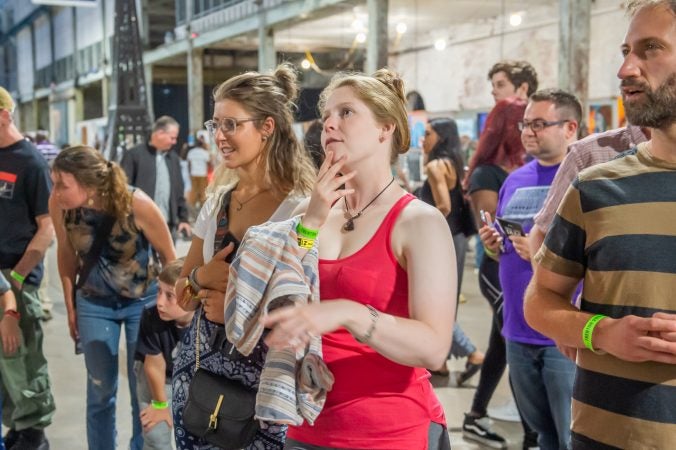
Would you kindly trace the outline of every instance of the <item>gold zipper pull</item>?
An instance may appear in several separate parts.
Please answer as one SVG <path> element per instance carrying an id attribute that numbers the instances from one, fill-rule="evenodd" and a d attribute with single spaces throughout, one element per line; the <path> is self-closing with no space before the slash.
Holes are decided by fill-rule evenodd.
<path id="1" fill-rule="evenodd" d="M 208 424 L 208 429 L 212 430 L 216 430 L 217 429 L 218 421 L 217 415 L 220 410 L 223 399 L 222 393 L 219 397 L 217 404 L 213 412 L 210 416 L 209 425 Z"/>

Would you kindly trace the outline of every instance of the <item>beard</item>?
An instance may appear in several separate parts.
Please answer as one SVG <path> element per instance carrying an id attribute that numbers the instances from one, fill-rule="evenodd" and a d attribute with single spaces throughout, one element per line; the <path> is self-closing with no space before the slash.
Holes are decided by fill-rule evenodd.
<path id="1" fill-rule="evenodd" d="M 644 95 L 644 99 L 624 103 L 627 119 L 632 125 L 660 129 L 668 127 L 676 122 L 676 73 L 669 76 L 657 89 L 653 90 L 645 83 L 629 80 L 622 80 L 621 87 L 635 87 L 640 89 Z"/>

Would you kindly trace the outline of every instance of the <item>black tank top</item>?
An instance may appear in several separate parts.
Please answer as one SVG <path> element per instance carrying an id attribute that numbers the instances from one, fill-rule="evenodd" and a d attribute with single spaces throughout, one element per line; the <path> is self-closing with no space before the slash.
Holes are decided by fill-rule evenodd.
<path id="1" fill-rule="evenodd" d="M 458 180 L 454 188 L 449 190 L 449 194 L 451 203 L 451 213 L 445 218 L 453 235 L 457 234 L 462 232 L 461 220 L 462 210 L 464 206 L 463 196 L 460 181 Z M 436 206 L 429 181 L 427 179 L 423 185 L 420 192 L 420 199 L 425 202 L 433 206 Z"/>

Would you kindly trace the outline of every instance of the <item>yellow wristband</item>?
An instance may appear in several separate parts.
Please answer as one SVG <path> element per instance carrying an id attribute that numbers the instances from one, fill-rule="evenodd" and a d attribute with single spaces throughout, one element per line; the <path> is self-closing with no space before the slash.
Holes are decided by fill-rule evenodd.
<path id="1" fill-rule="evenodd" d="M 309 239 L 301 237 L 298 237 L 298 243 L 299 247 L 306 249 L 312 249 L 313 245 L 314 245 L 315 239 Z"/>

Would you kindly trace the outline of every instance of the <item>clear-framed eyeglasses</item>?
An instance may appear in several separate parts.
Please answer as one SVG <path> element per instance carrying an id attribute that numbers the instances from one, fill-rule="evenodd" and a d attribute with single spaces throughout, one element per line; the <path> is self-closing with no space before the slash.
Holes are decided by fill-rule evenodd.
<path id="1" fill-rule="evenodd" d="M 540 119 L 536 119 L 532 121 L 526 121 L 526 120 L 518 122 L 518 129 L 523 132 L 526 128 L 530 128 L 534 132 L 536 133 L 541 131 L 548 127 L 559 125 L 571 121 L 569 120 L 547 121 Z"/>
<path id="2" fill-rule="evenodd" d="M 259 120 L 258 118 L 240 118 L 224 117 L 220 121 L 210 120 L 206 121 L 204 125 L 210 135 L 215 137 L 216 133 L 220 129 L 222 133 L 227 134 L 234 134 L 238 126 L 242 123 Z"/>

